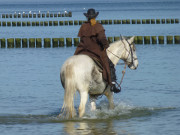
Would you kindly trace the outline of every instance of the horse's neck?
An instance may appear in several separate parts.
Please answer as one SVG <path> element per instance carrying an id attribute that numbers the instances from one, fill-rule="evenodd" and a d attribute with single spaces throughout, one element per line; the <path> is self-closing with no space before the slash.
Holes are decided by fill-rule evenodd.
<path id="1" fill-rule="evenodd" d="M 123 58 L 122 57 L 124 52 L 125 47 L 124 49 L 124 45 L 118 45 L 123 43 L 120 41 L 116 41 L 118 42 L 111 43 L 110 47 L 106 50 L 107 52 L 107 54 L 109 58 L 115 66 L 116 66 L 119 60 Z"/>

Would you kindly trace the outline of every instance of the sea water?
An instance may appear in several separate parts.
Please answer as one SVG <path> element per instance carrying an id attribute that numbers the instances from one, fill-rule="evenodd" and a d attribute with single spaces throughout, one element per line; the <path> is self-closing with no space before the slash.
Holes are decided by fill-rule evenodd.
<path id="1" fill-rule="evenodd" d="M 74 54 L 76 47 L 49 48 L 29 49 L 31 48 L 21 49 L 0 49 L 0 134 L 5 135 L 11 134 L 16 135 L 32 134 L 37 135 L 41 134 L 45 135 L 54 134 L 114 134 L 128 134 L 139 135 L 150 134 L 155 135 L 159 134 L 172 135 L 176 135 L 180 133 L 179 124 L 180 126 L 180 80 L 179 59 L 180 45 L 136 45 L 139 65 L 137 70 L 126 69 L 126 73 L 122 85 L 122 93 L 114 94 L 115 110 L 108 110 L 108 101 L 104 96 L 97 101 L 97 109 L 94 113 L 90 111 L 90 104 L 87 102 L 85 118 L 76 118 L 69 120 L 57 117 L 63 104 L 63 100 L 64 90 L 60 82 L 60 69 L 65 60 Z M 72 10 L 72 18 L 44 18 L 47 20 L 78 20 L 85 19 L 83 14 L 88 8 L 92 7 L 100 11 L 98 19 L 124 19 L 179 18 L 179 2 L 137 2 L 129 3 L 125 2 L 107 3 L 91 3 L 89 4 L 81 2 L 82 3 L 45 4 L 35 4 L 0 5 L 0 13 L 29 12 L 30 10 L 34 12 L 44 12 L 48 11 L 53 12 L 62 12 Z M 0 27 L 0 38 L 23 38 L 38 37 L 42 38 L 49 37 L 76 37 L 80 26 L 60 26 L 52 27 Z M 105 25 L 106 35 L 109 36 L 130 35 L 179 35 L 179 24 L 147 24 L 133 25 Z M 121 80 L 123 65 L 117 65 L 116 72 L 118 80 Z M 75 100 L 75 107 L 78 111 L 79 101 L 79 95 L 77 94 Z M 17 20 L 19 19 L 4 19 L 6 20 Z M 43 21 L 43 18 L 38 19 Z M 0 18 L 1 21 L 5 20 Z"/>

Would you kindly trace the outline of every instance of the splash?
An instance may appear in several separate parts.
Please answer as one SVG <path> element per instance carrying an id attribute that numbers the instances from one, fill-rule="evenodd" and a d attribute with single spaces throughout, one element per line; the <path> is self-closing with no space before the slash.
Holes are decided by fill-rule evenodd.
<path id="1" fill-rule="evenodd" d="M 125 102 L 121 102 L 115 103 L 115 107 L 114 110 L 110 110 L 108 107 L 108 102 L 106 101 L 101 101 L 97 107 L 97 110 L 95 111 L 90 111 L 90 104 L 87 108 L 85 116 L 84 115 L 83 119 L 128 119 L 136 117 L 144 117 L 151 116 L 159 112 L 164 111 L 175 109 L 177 108 L 171 107 L 139 107 L 131 105 Z"/>

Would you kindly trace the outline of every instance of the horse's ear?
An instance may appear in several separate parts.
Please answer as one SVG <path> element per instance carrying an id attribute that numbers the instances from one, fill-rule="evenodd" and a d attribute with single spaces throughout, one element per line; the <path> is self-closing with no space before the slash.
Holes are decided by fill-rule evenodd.
<path id="1" fill-rule="evenodd" d="M 134 40 L 135 36 L 132 37 L 128 40 L 131 44 Z"/>

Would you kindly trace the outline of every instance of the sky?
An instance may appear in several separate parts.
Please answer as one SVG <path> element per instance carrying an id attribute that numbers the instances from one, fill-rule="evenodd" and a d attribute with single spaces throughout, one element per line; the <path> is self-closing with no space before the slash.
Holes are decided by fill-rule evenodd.
<path id="1" fill-rule="evenodd" d="M 32 3 L 36 4 L 40 3 L 38 4 L 45 3 L 53 3 L 51 4 L 56 3 L 65 3 L 69 2 L 67 3 L 82 2 L 86 2 L 84 3 L 89 2 L 110 2 L 108 3 L 113 2 L 160 2 L 167 1 L 171 2 L 176 1 L 180 1 L 180 0 L 0 0 L 0 4 L 15 4 L 24 3 L 22 4 L 28 3 L 26 4 L 31 3 L 32 5 Z"/>

